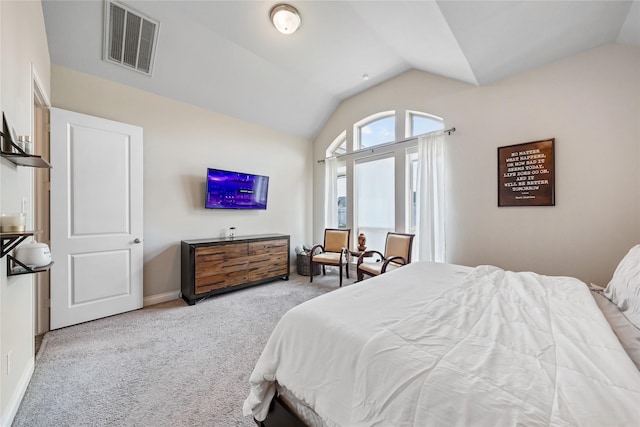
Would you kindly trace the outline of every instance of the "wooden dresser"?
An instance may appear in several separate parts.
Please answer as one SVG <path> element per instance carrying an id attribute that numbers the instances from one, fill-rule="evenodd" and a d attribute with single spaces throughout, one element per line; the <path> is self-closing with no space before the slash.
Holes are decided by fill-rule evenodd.
<path id="1" fill-rule="evenodd" d="M 288 280 L 290 272 L 289 258 L 290 244 L 290 239 L 289 235 L 273 234 L 240 236 L 232 238 L 220 238 L 196 240 L 186 240 L 181 242 L 181 284 L 182 298 L 191 306 L 201 298 L 216 294 L 259 284 L 280 278 Z"/>

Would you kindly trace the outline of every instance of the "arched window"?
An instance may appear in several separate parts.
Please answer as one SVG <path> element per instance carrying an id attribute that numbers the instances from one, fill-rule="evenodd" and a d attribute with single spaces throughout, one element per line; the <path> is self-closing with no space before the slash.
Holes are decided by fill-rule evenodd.
<path id="1" fill-rule="evenodd" d="M 386 143 L 395 141 L 395 111 L 387 111 L 372 115 L 360 121 L 354 125 L 354 150 L 372 147 Z"/>
<path id="2" fill-rule="evenodd" d="M 383 249 L 387 231 L 416 232 L 417 209 L 418 139 L 412 137 L 444 129 L 444 122 L 442 118 L 424 112 L 403 110 L 397 112 L 392 110 L 375 113 L 353 124 L 353 143 L 347 140 L 347 133 L 343 132 L 335 138 L 326 151 L 327 159 L 338 156 L 332 166 L 327 162 L 328 181 L 336 183 L 325 195 L 326 207 L 337 227 L 352 228 L 353 246 L 358 235 L 364 233 L 367 239 L 367 246 L 373 249 Z M 405 120 L 405 139 L 397 144 L 387 144 L 396 142 L 396 129 Z M 414 258 L 417 254 L 417 245 L 414 245 Z"/>
<path id="3" fill-rule="evenodd" d="M 425 113 L 414 111 L 407 111 L 406 122 L 406 132 L 405 136 L 408 137 L 416 136 L 435 131 L 444 129 L 444 124 L 443 119 L 436 116 Z"/>
<path id="4" fill-rule="evenodd" d="M 331 157 L 339 155 L 346 153 L 347 149 L 346 134 L 346 129 L 330 144 L 326 151 L 326 157 Z"/>

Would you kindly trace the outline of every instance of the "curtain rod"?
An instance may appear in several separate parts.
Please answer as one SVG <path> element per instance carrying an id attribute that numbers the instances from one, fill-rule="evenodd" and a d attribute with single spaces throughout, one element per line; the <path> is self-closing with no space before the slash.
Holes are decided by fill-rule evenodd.
<path id="1" fill-rule="evenodd" d="M 382 148 L 415 140 L 423 136 L 428 135 L 439 132 L 446 133 L 449 135 L 457 130 L 454 126 L 450 128 L 445 130 L 438 130 L 422 134 L 401 140 L 378 145 L 371 147 L 358 150 L 351 152 L 333 156 L 327 159 L 335 158 L 337 159 L 342 157 L 369 151 L 373 152 L 377 149 Z M 326 159 L 317 160 L 317 163 L 324 163 Z"/>

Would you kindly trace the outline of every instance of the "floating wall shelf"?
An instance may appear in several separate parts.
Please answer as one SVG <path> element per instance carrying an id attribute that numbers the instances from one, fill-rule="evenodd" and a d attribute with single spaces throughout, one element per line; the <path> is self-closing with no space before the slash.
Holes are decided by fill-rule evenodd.
<path id="1" fill-rule="evenodd" d="M 8 254 L 7 259 L 7 276 L 11 276 L 37 273 L 47 271 L 51 268 L 53 262 L 45 266 L 31 268 L 18 260 L 14 257 Z M 14 269 L 17 265 L 23 268 L 20 270 L 14 271 Z"/>
<path id="2" fill-rule="evenodd" d="M 36 155 L 33 155 L 2 151 L 0 154 L 1 156 L 6 158 L 10 161 L 17 165 L 41 168 L 51 168 L 50 164 L 40 156 Z"/>
<path id="3" fill-rule="evenodd" d="M 0 232 L 0 258 L 7 256 L 7 276 L 12 276 L 16 275 L 37 273 L 39 272 L 48 271 L 53 263 L 41 267 L 31 268 L 24 264 L 8 253 L 29 237 L 42 231 L 26 231 L 24 232 Z M 24 270 L 14 272 L 13 269 L 16 265 L 23 267 Z"/>
<path id="4" fill-rule="evenodd" d="M 3 140 L 1 147 L 0 156 L 5 157 L 16 165 L 43 168 L 51 168 L 51 165 L 44 159 L 40 156 L 27 153 L 14 142 L 6 118 L 3 112 L 3 129 L 0 134 Z"/>

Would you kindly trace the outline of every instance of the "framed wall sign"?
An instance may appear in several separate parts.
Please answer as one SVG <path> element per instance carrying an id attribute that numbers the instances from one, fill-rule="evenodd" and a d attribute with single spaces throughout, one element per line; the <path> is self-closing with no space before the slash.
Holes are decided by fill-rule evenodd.
<path id="1" fill-rule="evenodd" d="M 555 206 L 555 183 L 554 148 L 555 138 L 550 139 L 507 146 L 498 147 L 498 206 Z"/>

